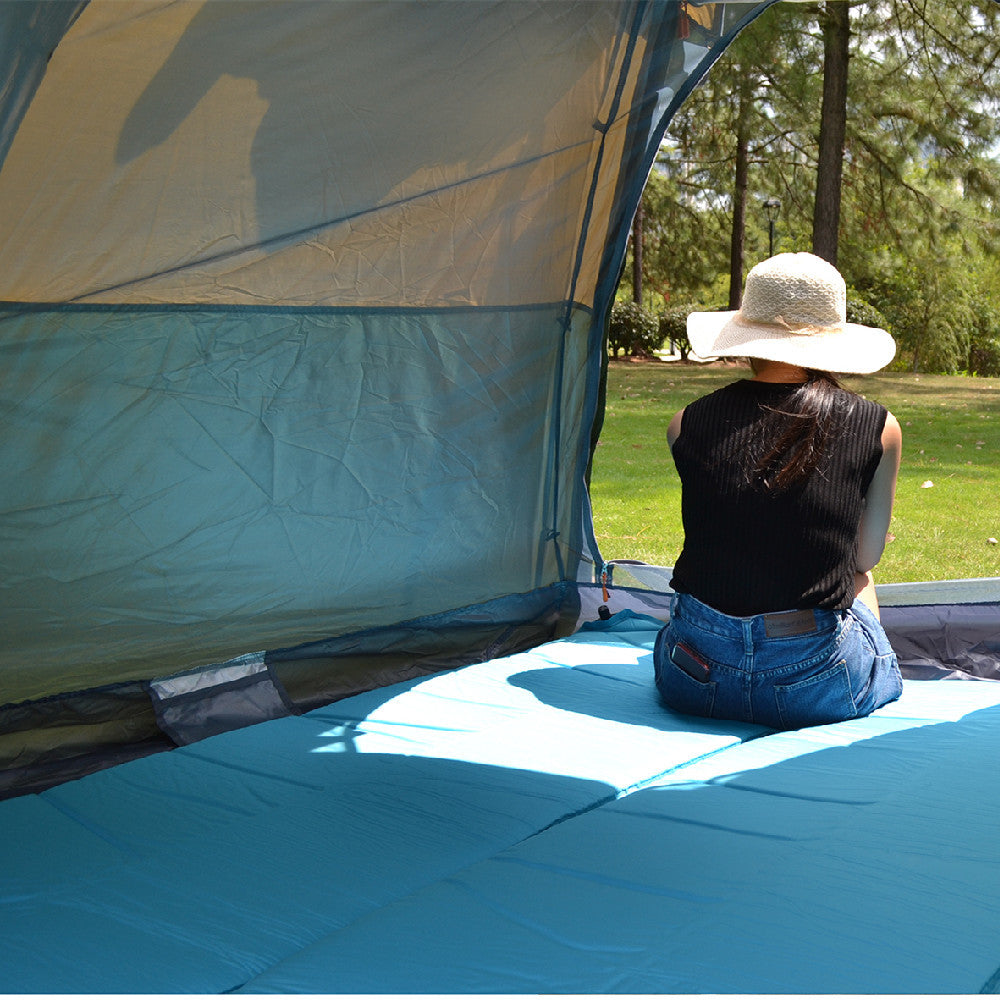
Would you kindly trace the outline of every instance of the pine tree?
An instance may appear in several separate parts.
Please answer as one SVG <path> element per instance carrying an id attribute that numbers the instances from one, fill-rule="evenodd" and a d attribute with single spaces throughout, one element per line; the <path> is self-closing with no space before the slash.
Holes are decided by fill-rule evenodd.
<path id="1" fill-rule="evenodd" d="M 1000 243 L 1000 169 L 995 154 L 1000 145 L 1000 5 L 991 0 L 945 4 L 928 0 L 872 0 L 847 4 L 839 0 L 825 4 L 776 4 L 749 26 L 709 74 L 670 127 L 660 174 L 676 200 L 668 207 L 646 204 L 646 270 L 668 267 L 670 275 L 657 280 L 681 297 L 715 297 L 710 275 L 730 273 L 730 303 L 740 274 L 767 253 L 763 201 L 776 196 L 782 202 L 778 249 L 810 249 L 835 260 L 855 290 L 888 316 L 908 362 L 943 369 L 968 367 L 974 339 L 998 328 L 980 299 L 1000 282 L 993 254 Z M 830 130 L 831 102 L 823 113 L 824 86 L 825 35 L 842 47 L 845 21 L 850 29 L 846 81 L 846 120 L 842 140 Z M 952 299 L 955 314 L 973 325 L 972 335 L 938 319 L 929 298 L 933 289 L 942 306 Z M 649 233 L 667 234 L 652 250 Z"/>

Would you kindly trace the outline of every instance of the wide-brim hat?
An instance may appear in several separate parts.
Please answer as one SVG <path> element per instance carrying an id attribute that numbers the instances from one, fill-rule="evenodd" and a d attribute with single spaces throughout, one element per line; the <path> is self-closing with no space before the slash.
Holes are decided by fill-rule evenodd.
<path id="1" fill-rule="evenodd" d="M 836 373 L 870 374 L 886 366 L 895 357 L 896 343 L 884 329 L 846 322 L 846 282 L 832 264 L 810 253 L 782 253 L 757 264 L 747 275 L 742 305 L 738 311 L 690 313 L 687 320 L 687 332 L 693 351 L 702 358 L 741 356 L 771 360 Z"/>

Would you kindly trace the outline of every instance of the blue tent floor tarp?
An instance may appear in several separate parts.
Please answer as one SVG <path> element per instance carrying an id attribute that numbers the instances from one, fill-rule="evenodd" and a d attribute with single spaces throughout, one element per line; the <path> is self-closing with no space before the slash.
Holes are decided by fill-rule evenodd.
<path id="1" fill-rule="evenodd" d="M 279 719 L 121 765 L 45 791 L 0 802 L 6 847 L 0 873 L 0 981 L 8 992 L 510 992 L 969 993 L 994 989 L 1000 964 L 1000 862 L 993 847 L 1000 797 L 994 764 L 1000 748 L 1000 684 L 906 680 L 903 698 L 866 719 L 789 733 L 673 715 L 659 704 L 650 679 L 655 620 L 623 612 L 604 625 L 523 653 L 355 696 L 303 716 Z"/>

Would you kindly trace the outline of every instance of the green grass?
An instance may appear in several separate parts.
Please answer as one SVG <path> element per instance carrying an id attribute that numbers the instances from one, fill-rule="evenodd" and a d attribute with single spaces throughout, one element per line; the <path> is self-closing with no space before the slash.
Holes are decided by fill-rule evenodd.
<path id="1" fill-rule="evenodd" d="M 1000 538 L 1000 379 L 882 373 L 846 379 L 845 385 L 887 406 L 898 418 L 903 430 L 903 458 L 888 546 L 875 574 L 881 583 L 1000 576 L 1000 546 L 987 540 Z M 680 519 L 680 485 L 666 443 L 666 428 L 676 410 L 702 395 L 750 372 L 737 365 L 711 368 L 660 362 L 632 363 L 618 360 L 610 365 L 605 422 L 595 457 L 591 486 L 597 538 L 604 558 L 638 559 L 656 565 L 673 565 L 684 539 Z"/>

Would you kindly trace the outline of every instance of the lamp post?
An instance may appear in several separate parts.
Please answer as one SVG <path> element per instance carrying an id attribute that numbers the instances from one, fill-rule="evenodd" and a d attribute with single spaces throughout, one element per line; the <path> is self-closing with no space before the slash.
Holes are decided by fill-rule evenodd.
<path id="1" fill-rule="evenodd" d="M 769 198 L 763 204 L 769 224 L 769 257 L 774 256 L 774 247 L 775 225 L 781 205 L 780 199 L 774 198 Z"/>

